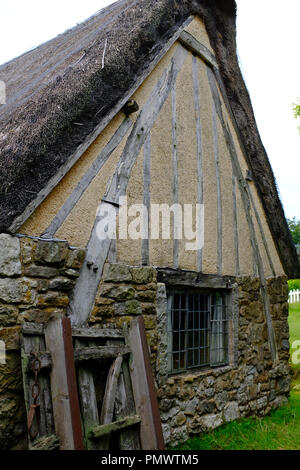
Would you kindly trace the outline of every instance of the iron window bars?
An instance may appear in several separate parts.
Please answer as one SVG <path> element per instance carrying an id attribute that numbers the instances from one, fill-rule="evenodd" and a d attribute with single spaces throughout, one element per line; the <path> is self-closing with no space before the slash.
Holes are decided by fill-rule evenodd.
<path id="1" fill-rule="evenodd" d="M 169 372 L 175 373 L 185 371 L 189 369 L 209 366 L 214 367 L 228 364 L 228 311 L 227 302 L 228 296 L 224 293 L 217 292 L 209 293 L 197 293 L 173 292 L 168 295 L 168 360 Z"/>

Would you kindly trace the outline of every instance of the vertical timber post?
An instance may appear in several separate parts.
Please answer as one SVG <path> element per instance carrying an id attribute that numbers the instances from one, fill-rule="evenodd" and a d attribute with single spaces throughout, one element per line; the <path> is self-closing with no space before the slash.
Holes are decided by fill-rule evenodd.
<path id="1" fill-rule="evenodd" d="M 50 351 L 52 359 L 52 368 L 50 377 L 53 406 L 54 418 L 56 433 L 59 437 L 61 450 L 81 450 L 84 448 L 80 417 L 80 413 L 75 371 L 74 356 L 72 342 L 72 333 L 70 319 L 66 318 L 52 320 L 45 329 L 45 337 L 47 350 Z"/>
<path id="2" fill-rule="evenodd" d="M 141 416 L 141 420 L 140 437 L 143 450 L 165 450 L 164 438 L 163 436 L 158 405 L 156 392 L 153 378 L 149 352 L 145 331 L 144 318 L 141 316 L 131 322 L 129 331 L 128 340 L 132 353 L 130 364 L 130 371 L 132 383 L 135 404 L 137 413 Z"/>

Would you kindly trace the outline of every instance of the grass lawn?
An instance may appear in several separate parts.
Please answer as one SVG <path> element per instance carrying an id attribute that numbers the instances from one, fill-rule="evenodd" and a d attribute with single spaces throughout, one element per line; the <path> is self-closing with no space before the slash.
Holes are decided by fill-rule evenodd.
<path id="1" fill-rule="evenodd" d="M 212 432 L 196 437 L 177 447 L 178 450 L 300 450 L 300 365 L 291 364 L 295 373 L 292 389 L 288 404 L 283 406 L 278 410 L 273 411 L 270 415 L 264 418 L 256 418 L 254 417 L 246 418 L 224 425 Z M 290 345 L 296 340 L 300 340 L 300 303 L 290 305 L 289 315 L 290 337 Z"/>

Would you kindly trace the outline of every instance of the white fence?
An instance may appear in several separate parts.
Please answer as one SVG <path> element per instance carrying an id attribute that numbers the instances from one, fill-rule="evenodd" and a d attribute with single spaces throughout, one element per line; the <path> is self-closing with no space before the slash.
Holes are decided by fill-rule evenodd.
<path id="1" fill-rule="evenodd" d="M 293 303 L 300 302 L 300 291 L 299 289 L 297 290 L 293 290 L 289 292 L 289 303 Z"/>

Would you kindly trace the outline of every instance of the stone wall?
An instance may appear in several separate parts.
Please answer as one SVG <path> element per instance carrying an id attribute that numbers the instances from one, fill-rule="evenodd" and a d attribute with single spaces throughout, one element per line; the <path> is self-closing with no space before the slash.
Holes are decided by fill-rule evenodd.
<path id="1" fill-rule="evenodd" d="M 263 416 L 287 401 L 290 386 L 288 314 L 288 290 L 286 277 L 270 278 L 267 283 L 273 327 L 275 332 L 279 360 L 273 364 L 268 339 L 268 333 L 260 287 L 259 279 L 247 277 L 239 278 L 233 288 L 237 298 L 232 300 L 230 360 L 228 366 L 214 369 L 193 371 L 184 374 L 169 376 L 165 372 L 167 343 L 164 336 L 166 312 L 164 301 L 165 286 L 157 283 L 156 269 L 147 267 L 132 267 L 114 264 L 106 264 L 103 279 L 100 285 L 90 324 L 121 326 L 123 322 L 129 323 L 134 316 L 143 314 L 145 321 L 153 369 L 156 380 L 163 429 L 166 442 L 173 445 L 183 441 L 194 435 L 211 430 L 226 422 L 251 415 Z"/>
<path id="2" fill-rule="evenodd" d="M 237 279 L 232 288 L 230 327 L 230 361 L 228 366 L 214 369 L 191 370 L 184 374 L 169 376 L 166 370 L 167 343 L 164 336 L 166 329 L 166 285 L 157 282 L 157 270 L 152 267 L 138 267 L 106 263 L 90 320 L 90 326 L 101 327 L 120 327 L 138 315 L 143 315 L 150 349 L 164 434 L 167 443 L 174 445 L 196 434 L 213 429 L 226 422 L 250 415 L 263 416 L 286 401 L 289 393 L 290 383 L 288 327 L 288 291 L 286 277 L 270 278 L 267 283 L 273 325 L 278 351 L 278 361 L 274 364 L 271 357 L 259 280 L 250 277 Z M 6 364 L 0 365 L 0 449 L 23 448 L 26 444 L 26 421 L 22 383 L 20 357 L 20 332 L 23 321 L 46 323 L 53 317 L 66 314 L 69 298 L 85 255 L 83 250 L 73 249 L 65 242 L 50 242 L 25 238 L 20 239 L 1 234 L 0 239 L 0 339 L 6 343 Z"/>
<path id="3" fill-rule="evenodd" d="M 0 339 L 5 345 L 5 364 L 0 364 L 0 450 L 26 448 L 27 444 L 26 433 L 26 414 L 24 402 L 21 368 L 20 341 L 21 326 L 23 322 L 47 323 L 52 317 L 65 315 L 69 300 L 69 294 L 73 287 L 85 255 L 84 250 L 71 249 L 67 242 L 50 242 L 25 238 L 12 237 L 5 234 L 0 234 Z"/>
<path id="4" fill-rule="evenodd" d="M 155 269 L 151 267 L 132 267 L 124 265 L 114 264 L 106 264 L 104 270 L 101 282 L 99 286 L 94 306 L 90 320 L 90 325 L 112 326 L 122 327 L 123 324 L 129 324 L 134 317 L 142 314 L 144 318 L 147 338 L 151 353 L 151 361 L 154 368 L 155 366 L 158 348 L 157 318 L 156 311 L 157 281 L 157 273 Z"/>

